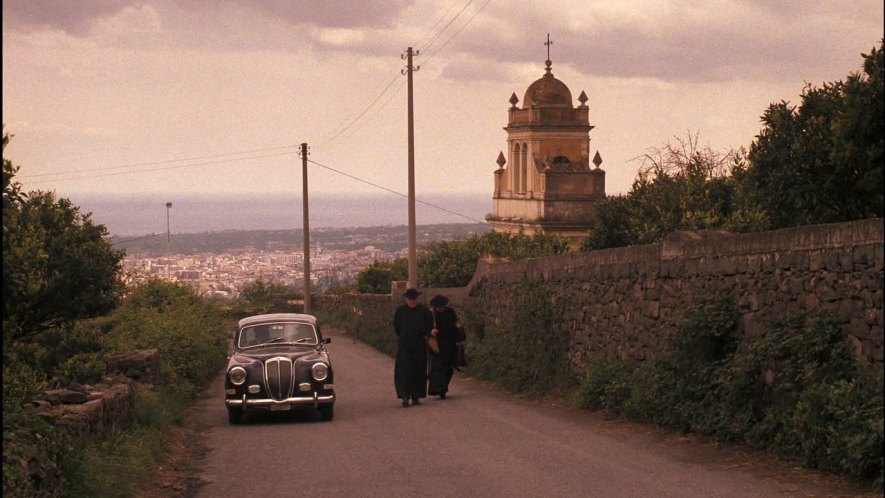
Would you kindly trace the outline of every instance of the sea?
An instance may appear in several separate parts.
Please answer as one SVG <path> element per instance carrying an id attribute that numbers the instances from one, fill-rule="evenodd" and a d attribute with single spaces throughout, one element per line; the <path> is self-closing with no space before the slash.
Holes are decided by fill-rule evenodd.
<path id="1" fill-rule="evenodd" d="M 302 197 L 289 194 L 149 194 L 129 195 L 107 194 L 81 194 L 66 196 L 85 213 L 91 213 L 92 222 L 104 225 L 112 236 L 129 236 L 166 233 L 167 229 L 172 233 L 198 233 L 233 230 L 282 230 L 303 228 Z M 356 194 L 318 193 L 310 196 L 308 209 L 310 229 L 408 225 L 408 198 L 392 194 Z M 491 193 L 439 193 L 416 196 L 416 225 L 455 223 L 483 223 L 487 214 L 491 213 L 493 205 Z"/>

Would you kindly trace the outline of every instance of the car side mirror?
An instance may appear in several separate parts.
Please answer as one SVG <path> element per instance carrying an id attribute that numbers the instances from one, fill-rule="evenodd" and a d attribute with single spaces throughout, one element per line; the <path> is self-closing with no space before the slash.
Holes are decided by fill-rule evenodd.
<path id="1" fill-rule="evenodd" d="M 322 344 L 327 344 L 331 343 L 331 338 L 326 338 L 322 339 Z"/>

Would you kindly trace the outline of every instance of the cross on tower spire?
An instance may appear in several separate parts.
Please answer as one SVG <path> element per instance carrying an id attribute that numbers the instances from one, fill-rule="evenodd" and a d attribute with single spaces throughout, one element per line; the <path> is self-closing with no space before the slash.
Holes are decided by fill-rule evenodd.
<path id="1" fill-rule="evenodd" d="M 550 47 L 553 43 L 550 39 L 549 32 L 547 35 L 547 40 L 544 44 L 547 48 L 547 59 L 549 62 L 550 58 Z"/>

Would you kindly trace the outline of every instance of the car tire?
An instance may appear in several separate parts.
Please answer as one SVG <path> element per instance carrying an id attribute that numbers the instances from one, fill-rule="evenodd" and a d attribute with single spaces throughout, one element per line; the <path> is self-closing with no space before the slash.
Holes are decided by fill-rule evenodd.
<path id="1" fill-rule="evenodd" d="M 230 424 L 234 425 L 241 424 L 243 415 L 243 410 L 238 408 L 228 408 L 228 420 Z"/>
<path id="2" fill-rule="evenodd" d="M 319 407 L 318 406 L 318 410 L 320 414 L 320 419 L 323 421 L 332 421 L 334 414 L 334 404 L 327 404 Z"/>

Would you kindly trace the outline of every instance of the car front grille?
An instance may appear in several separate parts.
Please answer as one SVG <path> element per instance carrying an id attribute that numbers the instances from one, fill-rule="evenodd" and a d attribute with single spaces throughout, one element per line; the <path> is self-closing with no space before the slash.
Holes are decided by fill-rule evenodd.
<path id="1" fill-rule="evenodd" d="M 282 357 L 268 359 L 265 363 L 265 381 L 267 390 L 270 396 L 275 399 L 280 400 L 288 398 L 292 393 L 294 382 L 294 378 L 293 365 L 290 359 Z"/>

